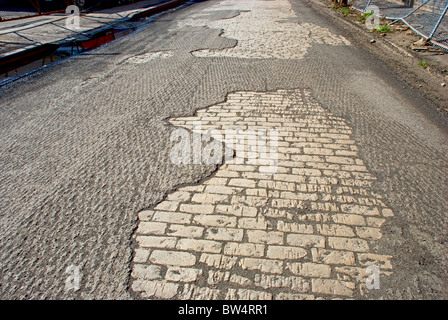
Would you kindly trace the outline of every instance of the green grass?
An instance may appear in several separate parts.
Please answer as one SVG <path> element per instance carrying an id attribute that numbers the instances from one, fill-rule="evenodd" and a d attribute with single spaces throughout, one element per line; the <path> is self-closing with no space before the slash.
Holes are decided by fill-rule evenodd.
<path id="1" fill-rule="evenodd" d="M 362 14 L 357 19 L 357 21 L 363 23 L 372 15 L 373 15 L 374 12 L 372 10 L 371 12 L 367 12 Z"/>
<path id="2" fill-rule="evenodd" d="M 338 13 L 339 12 L 344 15 L 347 16 L 350 14 L 351 14 L 351 12 L 350 8 L 346 7 L 341 7 L 338 9 Z"/>
<path id="3" fill-rule="evenodd" d="M 421 60 L 419 63 L 419 67 L 420 66 L 426 69 L 427 67 L 428 69 L 428 65 L 426 61 L 425 60 Z"/>
<path id="4" fill-rule="evenodd" d="M 388 33 L 392 32 L 392 31 L 388 25 L 380 25 L 379 28 L 376 29 L 377 32 L 384 33 Z"/>

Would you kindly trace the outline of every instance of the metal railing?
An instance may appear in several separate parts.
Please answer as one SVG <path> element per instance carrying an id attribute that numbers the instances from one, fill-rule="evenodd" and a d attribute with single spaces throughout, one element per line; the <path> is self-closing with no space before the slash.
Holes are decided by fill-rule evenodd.
<path id="1" fill-rule="evenodd" d="M 448 0 L 360 0 L 352 0 L 350 3 L 353 8 L 365 13 L 369 5 L 376 5 L 380 10 L 380 14 L 383 18 L 391 20 L 390 24 L 400 21 L 407 25 L 416 33 L 429 40 L 434 44 L 448 50 L 448 19 L 447 15 L 448 7 Z"/>

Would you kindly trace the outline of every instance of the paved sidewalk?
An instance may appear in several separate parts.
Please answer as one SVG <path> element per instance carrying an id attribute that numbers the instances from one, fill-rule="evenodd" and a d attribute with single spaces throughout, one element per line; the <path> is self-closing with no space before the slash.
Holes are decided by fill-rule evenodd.
<path id="1" fill-rule="evenodd" d="M 134 15 L 162 2 L 167 2 L 169 1 L 152 0 L 148 0 L 118 7 L 100 10 L 89 13 L 81 14 L 79 18 L 79 28 L 73 29 L 67 28 L 66 22 L 70 15 L 62 13 L 57 13 L 49 15 L 34 16 L 29 18 L 9 21 L 0 22 L 0 53 L 7 52 L 29 46 L 61 42 L 75 37 L 87 39 L 85 34 L 96 29 L 127 21 Z"/>

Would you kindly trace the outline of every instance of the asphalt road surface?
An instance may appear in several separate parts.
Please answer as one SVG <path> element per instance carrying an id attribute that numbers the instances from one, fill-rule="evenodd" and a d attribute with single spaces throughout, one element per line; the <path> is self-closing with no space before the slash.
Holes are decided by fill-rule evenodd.
<path id="1" fill-rule="evenodd" d="M 134 298 L 203 299 L 218 298 L 255 299 L 373 298 L 396 299 L 447 299 L 447 125 L 432 114 L 425 99 L 413 93 L 348 31 L 304 0 L 261 1 L 210 0 L 163 15 L 145 29 L 96 50 L 63 61 L 0 88 L 0 298 L 5 299 L 130 299 Z M 279 135 L 277 173 L 263 176 L 259 164 L 174 164 L 170 153 L 176 142 L 169 139 L 177 126 L 192 129 L 196 120 L 212 128 L 275 129 Z M 366 288 L 369 265 L 379 269 L 379 289 Z M 72 286 L 75 269 L 79 271 L 79 289 Z"/>

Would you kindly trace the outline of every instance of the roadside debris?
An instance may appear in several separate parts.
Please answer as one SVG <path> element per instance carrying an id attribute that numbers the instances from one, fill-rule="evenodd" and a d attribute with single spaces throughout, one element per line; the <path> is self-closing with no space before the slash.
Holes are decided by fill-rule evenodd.
<path id="1" fill-rule="evenodd" d="M 422 37 L 422 38 L 412 44 L 411 45 L 411 49 L 415 51 L 425 51 L 429 49 L 428 41 L 427 39 Z"/>

